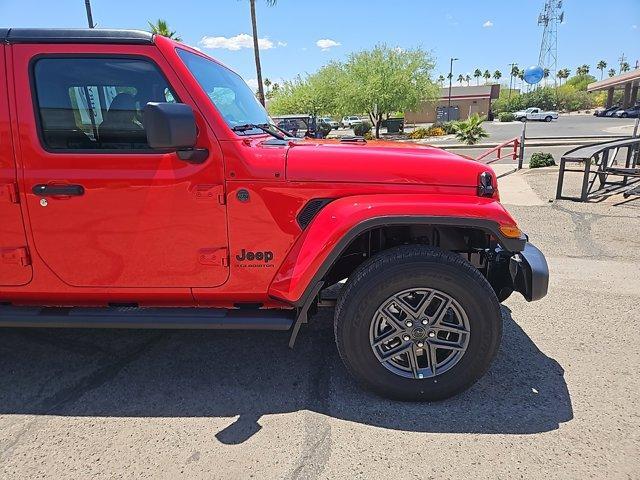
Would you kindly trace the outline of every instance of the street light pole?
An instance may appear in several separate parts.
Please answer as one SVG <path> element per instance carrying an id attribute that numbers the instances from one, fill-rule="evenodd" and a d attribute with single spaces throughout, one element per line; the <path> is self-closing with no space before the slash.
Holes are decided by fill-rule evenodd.
<path id="1" fill-rule="evenodd" d="M 513 76 L 512 71 L 513 73 L 513 67 L 517 65 L 517 63 L 511 63 L 512 64 L 509 64 L 510 68 L 509 72 L 510 74 L 510 78 L 509 91 L 508 98 L 509 100 L 511 96 L 512 84 Z"/>
<path id="2" fill-rule="evenodd" d="M 90 0 L 85 0 L 85 5 L 87 17 L 88 24 L 89 28 L 95 28 L 95 26 L 93 22 L 91 7 Z"/>
<path id="3" fill-rule="evenodd" d="M 453 62 L 459 59 L 451 57 L 450 60 L 450 69 L 448 77 L 449 77 L 448 99 L 447 118 L 448 123 L 450 120 L 451 97 L 452 81 L 452 70 Z"/>

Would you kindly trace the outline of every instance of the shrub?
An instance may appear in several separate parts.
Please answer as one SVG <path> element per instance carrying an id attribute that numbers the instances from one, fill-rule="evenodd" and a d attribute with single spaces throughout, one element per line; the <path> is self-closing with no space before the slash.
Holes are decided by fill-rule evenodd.
<path id="1" fill-rule="evenodd" d="M 409 139 L 421 139 L 429 137 L 438 136 L 442 136 L 446 134 L 445 130 L 441 127 L 434 124 L 427 128 L 422 127 L 414 129 L 411 133 L 407 134 Z"/>
<path id="2" fill-rule="evenodd" d="M 446 134 L 445 130 L 441 127 L 435 125 L 431 125 L 433 126 L 429 127 L 428 132 L 429 136 L 442 136 Z"/>
<path id="3" fill-rule="evenodd" d="M 507 112 L 501 112 L 498 117 L 500 122 L 511 122 L 515 121 L 515 117 L 513 113 Z"/>
<path id="4" fill-rule="evenodd" d="M 552 166 L 556 165 L 552 154 L 543 152 L 536 152 L 532 154 L 529 165 L 529 168 L 538 168 Z"/>
<path id="5" fill-rule="evenodd" d="M 428 131 L 430 130 L 427 128 L 421 127 L 415 129 L 411 132 L 408 134 L 408 138 L 411 139 L 421 139 L 425 138 L 429 136 Z"/>
<path id="6" fill-rule="evenodd" d="M 364 139 L 368 141 L 373 140 L 375 139 L 374 135 L 370 132 L 366 132 L 363 137 Z"/>
<path id="7" fill-rule="evenodd" d="M 456 138 L 468 145 L 472 145 L 478 142 L 480 139 L 489 136 L 482 126 L 482 119 L 478 114 L 474 114 L 466 120 L 458 122 L 454 127 Z"/>
<path id="8" fill-rule="evenodd" d="M 353 129 L 354 131 L 354 135 L 364 137 L 366 133 L 370 132 L 372 128 L 371 124 L 368 122 L 363 122 L 358 124 L 354 125 Z"/>
<path id="9" fill-rule="evenodd" d="M 432 126 L 434 127 L 438 127 L 443 129 L 446 135 L 447 134 L 454 134 L 455 132 L 455 126 L 460 122 L 456 121 L 447 121 L 449 122 L 437 123 Z"/>

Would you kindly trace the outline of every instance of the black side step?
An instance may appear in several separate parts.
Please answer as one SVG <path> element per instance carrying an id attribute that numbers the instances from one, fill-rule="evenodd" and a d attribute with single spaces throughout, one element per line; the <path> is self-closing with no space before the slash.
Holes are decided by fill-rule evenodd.
<path id="1" fill-rule="evenodd" d="M 63 307 L 21 307 L 4 305 L 0 307 L 0 327 L 50 327 L 73 328 L 97 328 L 204 329 L 289 330 L 295 319 L 295 310 L 262 310 L 198 308 L 181 307 L 177 308 L 107 307 L 94 308 L 80 307 L 67 308 Z"/>

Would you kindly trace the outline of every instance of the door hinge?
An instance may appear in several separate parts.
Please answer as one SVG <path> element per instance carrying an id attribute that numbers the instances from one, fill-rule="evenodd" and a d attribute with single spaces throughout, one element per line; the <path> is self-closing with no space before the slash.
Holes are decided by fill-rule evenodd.
<path id="1" fill-rule="evenodd" d="M 0 199 L 4 200 L 5 199 L 11 203 L 17 204 L 19 201 L 18 188 L 16 183 L 10 183 L 2 186 L 0 190 Z"/>
<path id="2" fill-rule="evenodd" d="M 20 247 L 18 248 L 12 248 L 0 249 L 0 255 L 3 263 L 14 264 L 23 266 L 27 266 L 31 265 L 31 259 L 29 253 L 28 247 Z"/>
<path id="3" fill-rule="evenodd" d="M 229 264 L 229 256 L 227 248 L 205 248 L 199 250 L 198 255 L 198 259 L 199 263 L 203 265 L 214 266 L 222 266 L 227 267 Z"/>

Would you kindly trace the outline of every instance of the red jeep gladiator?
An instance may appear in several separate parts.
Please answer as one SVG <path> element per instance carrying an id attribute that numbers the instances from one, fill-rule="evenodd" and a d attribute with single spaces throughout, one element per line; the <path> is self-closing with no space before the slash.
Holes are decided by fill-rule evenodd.
<path id="1" fill-rule="evenodd" d="M 486 371 L 500 344 L 502 323 L 499 303 L 516 290 L 531 302 L 546 295 L 549 271 L 543 255 L 528 240 L 499 201 L 496 176 L 490 167 L 435 148 L 398 143 L 366 142 L 359 138 L 330 141 L 291 138 L 276 128 L 252 92 L 237 74 L 199 51 L 166 38 L 139 31 L 105 30 L 0 29 L 0 327 L 92 327 L 291 330 L 291 341 L 319 306 L 335 305 L 336 346 L 349 372 L 364 386 L 394 399 L 439 400 L 466 389 Z"/>

